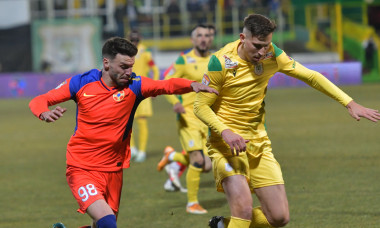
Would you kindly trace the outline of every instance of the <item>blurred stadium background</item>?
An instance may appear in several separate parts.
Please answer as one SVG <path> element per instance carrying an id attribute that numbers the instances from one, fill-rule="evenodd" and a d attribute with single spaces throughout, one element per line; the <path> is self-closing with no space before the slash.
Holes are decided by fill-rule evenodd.
<path id="1" fill-rule="evenodd" d="M 0 227 L 48 227 L 61 220 L 69 228 L 87 224 L 89 219 L 74 212 L 77 206 L 67 186 L 64 174 L 65 164 L 64 151 L 75 124 L 75 106 L 71 103 L 62 105 L 69 108 L 64 118 L 53 125 L 42 124 L 32 116 L 27 106 L 30 98 L 55 87 L 66 78 L 93 68 L 101 68 L 101 47 L 105 39 L 114 36 L 126 36 L 131 28 L 138 28 L 143 36 L 143 43 L 151 49 L 155 60 L 162 72 L 178 57 L 179 52 L 191 47 L 189 32 L 196 23 L 215 24 L 217 31 L 212 50 L 217 50 L 225 44 L 238 38 L 243 19 L 247 14 L 255 12 L 269 16 L 277 22 L 278 28 L 272 41 L 301 63 L 320 72 L 366 106 L 379 108 L 380 92 L 380 0 L 166 0 L 0 0 L 0 179 L 2 183 L 0 203 Z M 379 171 L 379 127 L 367 121 L 354 122 L 339 105 L 315 91 L 303 88 L 303 83 L 278 74 L 270 80 L 270 89 L 275 88 L 267 96 L 267 124 L 277 158 L 281 163 L 286 181 L 292 219 L 288 227 L 379 227 L 380 212 L 378 208 L 380 184 L 377 178 Z M 186 198 L 182 193 L 166 194 L 162 188 L 166 174 L 156 172 L 155 167 L 162 154 L 162 150 L 168 143 L 180 149 L 175 127 L 175 116 L 165 99 L 159 97 L 153 102 L 155 114 L 150 122 L 151 128 L 147 163 L 133 164 L 126 174 L 119 223 L 119 227 L 206 227 L 208 218 L 214 215 L 227 215 L 229 211 L 223 195 L 215 192 L 212 175 L 208 174 L 202 178 L 200 199 L 209 210 L 209 214 L 198 217 L 187 215 L 184 209 Z"/>

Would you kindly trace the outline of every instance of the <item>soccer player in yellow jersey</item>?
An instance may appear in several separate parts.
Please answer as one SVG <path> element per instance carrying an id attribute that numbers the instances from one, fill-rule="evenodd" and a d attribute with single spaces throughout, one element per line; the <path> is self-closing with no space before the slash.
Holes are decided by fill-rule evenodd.
<path id="1" fill-rule="evenodd" d="M 272 42 L 272 35 L 277 25 L 263 15 L 252 14 L 244 19 L 244 27 L 239 40 L 228 44 L 213 55 L 210 60 L 207 71 L 203 78 L 203 83 L 219 91 L 219 96 L 202 93 L 197 95 L 194 105 L 194 113 L 212 129 L 207 142 L 208 150 L 212 163 L 217 190 L 225 193 L 231 212 L 231 218 L 213 217 L 208 224 L 212 227 L 244 228 L 253 227 L 283 227 L 289 222 L 289 208 L 280 166 L 272 154 L 271 144 L 264 126 L 265 117 L 264 102 L 269 79 L 277 72 L 282 72 L 303 81 L 309 85 L 334 99 L 347 108 L 350 115 L 357 120 L 363 117 L 375 122 L 380 120 L 379 111 L 366 108 L 354 102 L 351 98 L 318 72 L 306 68 L 288 56 Z M 261 207 L 253 208 L 252 197 L 251 193 L 255 193 L 260 202 Z"/>
<path id="2" fill-rule="evenodd" d="M 147 119 L 153 115 L 152 106 L 152 102 L 150 97 L 142 101 L 136 111 L 135 116 L 137 123 L 139 131 L 138 138 L 138 147 L 136 148 L 134 141 L 134 134 L 131 135 L 131 153 L 134 158 L 136 162 L 141 162 L 145 161 L 146 157 L 146 149 L 148 138 L 148 123 Z M 141 37 L 140 33 L 136 30 L 132 30 L 129 36 L 130 41 L 138 48 L 138 52 L 135 58 L 135 63 L 133 67 L 133 71 L 138 75 L 146 76 L 149 77 L 149 73 L 152 71 L 154 80 L 159 80 L 159 69 L 155 64 L 153 60 L 151 52 L 142 44 L 140 43 Z"/>
<path id="3" fill-rule="evenodd" d="M 173 105 L 174 112 L 178 113 L 178 120 L 177 124 L 182 148 L 187 152 L 189 161 L 180 153 L 174 153 L 174 150 L 169 150 L 160 162 L 158 166 L 158 170 L 162 170 L 169 161 L 177 161 L 183 164 L 188 164 L 188 170 L 186 175 L 187 191 L 187 195 L 188 201 L 186 211 L 193 214 L 203 214 L 208 212 L 198 203 L 198 192 L 201 172 L 206 172 L 211 170 L 211 161 L 205 153 L 205 144 L 208 131 L 208 127 L 195 116 L 193 112 L 193 105 L 195 98 L 195 93 L 183 96 L 167 96 L 168 101 Z M 191 37 L 193 48 L 189 52 L 179 57 L 170 73 L 164 79 L 177 78 L 184 78 L 201 82 L 203 74 L 207 68 L 211 53 L 208 51 L 211 44 L 208 27 L 204 25 L 198 25 L 192 30 Z"/>

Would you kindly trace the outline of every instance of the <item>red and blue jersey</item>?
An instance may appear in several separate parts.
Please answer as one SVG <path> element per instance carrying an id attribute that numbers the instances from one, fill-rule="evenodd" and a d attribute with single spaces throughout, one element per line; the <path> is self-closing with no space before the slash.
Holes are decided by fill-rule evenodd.
<path id="1" fill-rule="evenodd" d="M 162 80 L 164 81 L 153 80 L 146 77 L 137 76 L 133 73 L 128 87 L 120 90 L 114 87 L 110 87 L 105 84 L 102 78 L 102 71 L 94 69 L 82 74 L 76 75 L 68 79 L 56 88 L 42 95 L 38 96 L 31 101 L 29 105 L 31 110 L 35 116 L 40 117 L 41 113 L 49 111 L 48 107 L 71 99 L 75 101 L 77 105 L 75 132 L 68 143 L 66 157 L 68 166 L 73 166 L 89 170 L 107 171 L 109 172 L 121 170 L 123 168 L 128 168 L 130 164 L 130 154 L 129 143 L 135 111 L 142 100 L 148 97 L 164 94 L 181 94 L 193 91 L 190 85 L 193 81 L 183 79 L 179 80 Z"/>

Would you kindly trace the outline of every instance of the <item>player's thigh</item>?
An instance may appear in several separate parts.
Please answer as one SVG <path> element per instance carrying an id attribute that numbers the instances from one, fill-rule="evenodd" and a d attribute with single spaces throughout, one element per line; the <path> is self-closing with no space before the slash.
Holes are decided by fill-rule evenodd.
<path id="1" fill-rule="evenodd" d="M 288 202 L 285 189 L 285 187 L 282 183 L 281 185 L 275 185 L 264 187 L 254 189 L 256 195 L 260 202 L 261 207 L 268 220 L 273 224 L 277 222 L 283 222 L 289 220 L 289 213 Z"/>
<path id="2" fill-rule="evenodd" d="M 246 153 L 240 153 L 239 156 L 235 156 L 231 155 L 230 150 L 227 144 L 222 141 L 215 142 L 207 142 L 208 152 L 212 162 L 212 166 L 216 187 L 218 192 L 224 192 L 222 183 L 224 179 L 231 176 L 240 175 L 244 176 L 247 182 L 249 179 L 249 165 Z"/>
<path id="3" fill-rule="evenodd" d="M 200 151 L 204 149 L 205 141 L 205 135 L 206 135 L 205 131 L 207 131 L 205 125 L 198 119 L 194 119 L 196 118 L 191 115 L 181 115 L 181 118 L 179 118 L 178 123 L 178 130 L 181 144 L 183 148 L 184 149 L 189 152 L 190 151 Z"/>
<path id="4" fill-rule="evenodd" d="M 268 137 L 264 137 L 262 138 L 250 140 L 247 144 L 247 152 L 246 152 L 249 164 L 249 177 L 251 190 L 258 188 L 269 186 L 285 184 L 283 178 L 280 165 L 276 160 L 272 152 L 271 143 Z"/>

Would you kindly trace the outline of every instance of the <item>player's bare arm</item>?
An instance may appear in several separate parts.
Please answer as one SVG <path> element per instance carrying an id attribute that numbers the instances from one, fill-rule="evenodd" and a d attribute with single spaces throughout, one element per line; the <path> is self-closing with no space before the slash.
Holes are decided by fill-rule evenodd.
<path id="1" fill-rule="evenodd" d="M 221 135 L 223 139 L 229 146 L 231 150 L 231 154 L 234 155 L 238 156 L 240 152 L 242 152 L 246 151 L 246 143 L 250 142 L 248 141 L 250 140 L 246 140 L 238 134 L 237 134 L 228 129 L 222 131 Z"/>
<path id="2" fill-rule="evenodd" d="M 191 87 L 192 87 L 194 92 L 198 93 L 199 92 L 205 92 L 214 93 L 218 95 L 219 95 L 219 92 L 216 90 L 206 85 L 202 84 L 198 82 L 193 82 L 192 84 L 191 82 Z"/>
<path id="3" fill-rule="evenodd" d="M 378 110 L 367 108 L 357 103 L 352 100 L 352 101 L 348 103 L 346 107 L 348 110 L 351 116 L 358 121 L 360 120 L 360 117 L 363 117 L 371 121 L 376 122 L 379 120 L 380 120 L 380 114 Z"/>
<path id="4" fill-rule="evenodd" d="M 67 111 L 67 109 L 65 108 L 61 108 L 59 105 L 52 110 L 41 113 L 39 118 L 44 121 L 49 122 L 47 123 L 54 122 L 63 116 L 63 113 Z"/>

